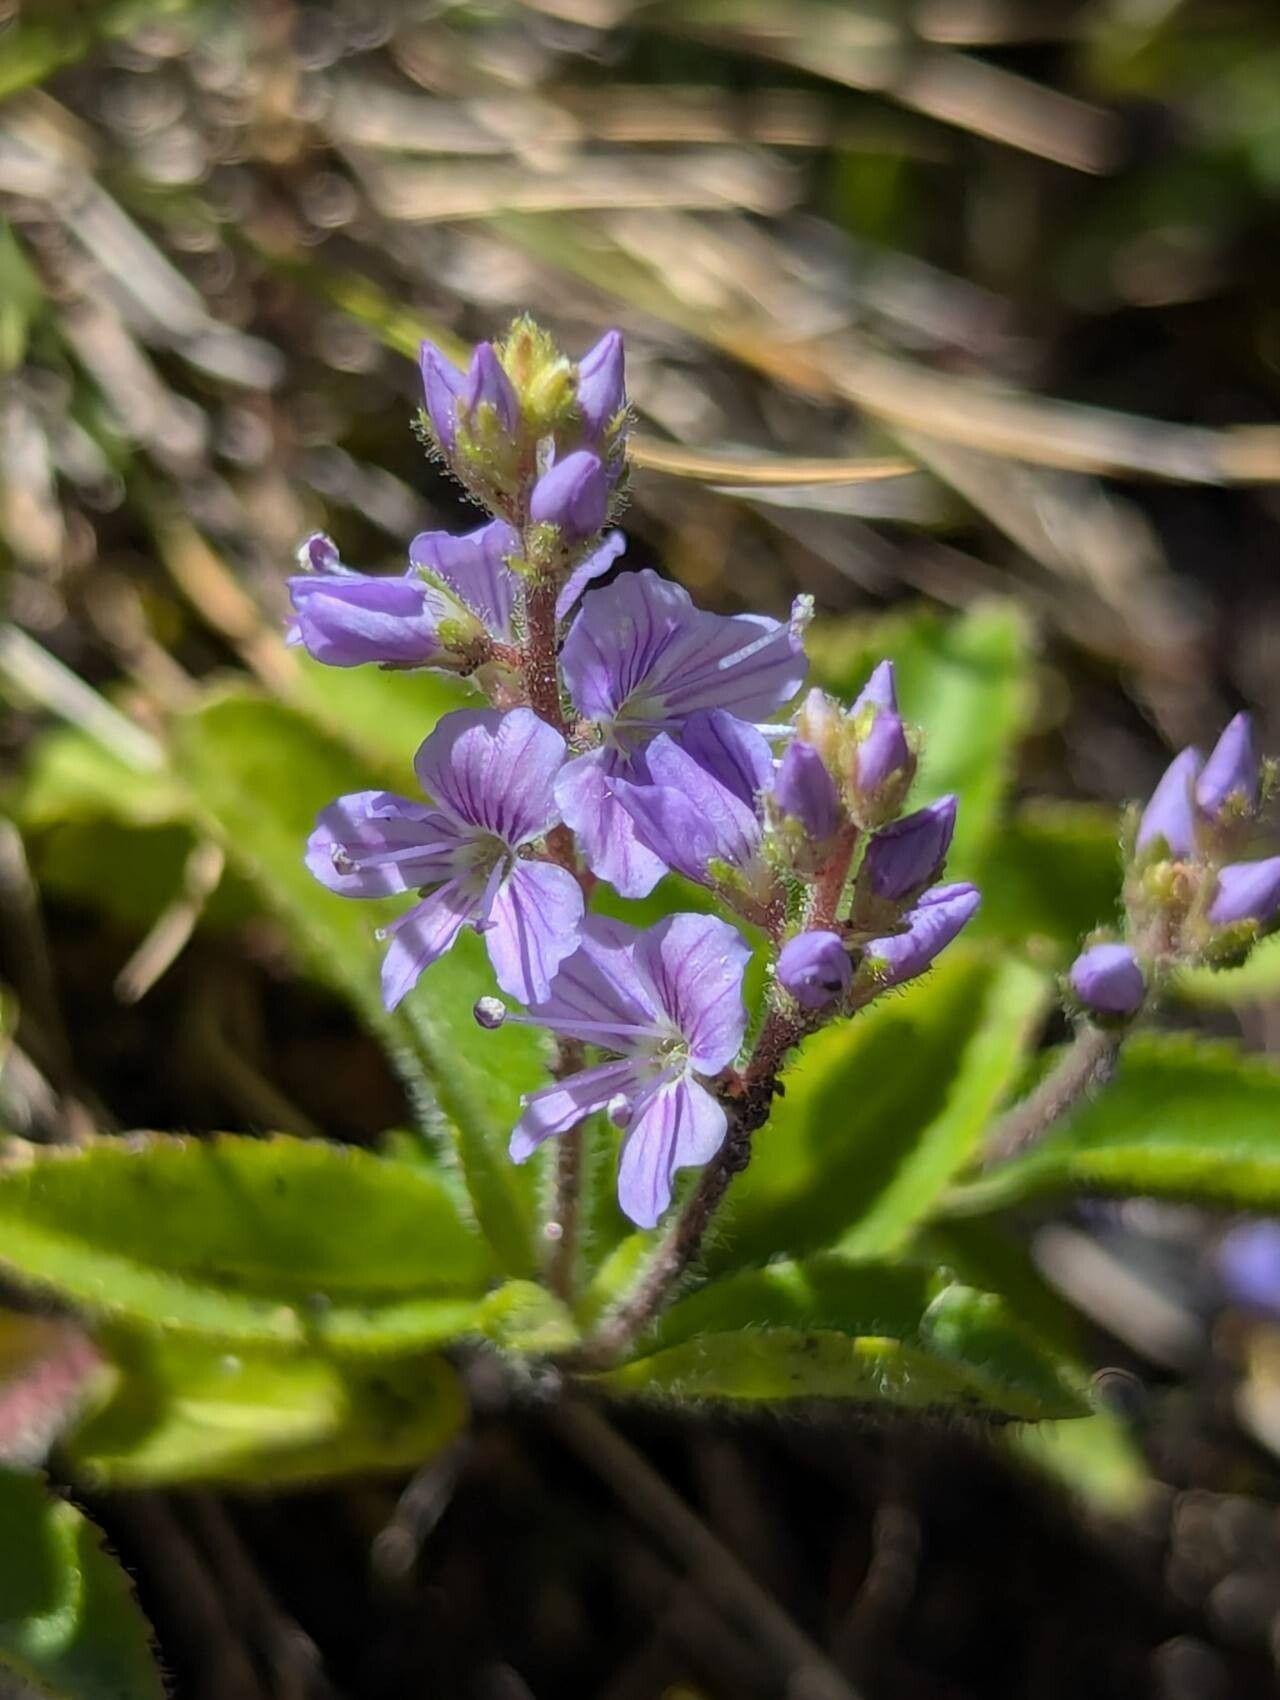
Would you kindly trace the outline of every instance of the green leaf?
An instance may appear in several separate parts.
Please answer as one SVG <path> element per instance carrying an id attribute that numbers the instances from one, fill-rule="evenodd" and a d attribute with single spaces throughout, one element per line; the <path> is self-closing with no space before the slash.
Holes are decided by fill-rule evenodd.
<path id="1" fill-rule="evenodd" d="M 1013 603 L 993 601 L 979 604 L 957 619 L 922 609 L 869 622 L 818 622 L 810 631 L 808 645 L 819 680 L 845 698 L 859 690 L 876 662 L 887 655 L 896 664 L 900 707 L 906 720 L 923 728 L 926 746 L 911 804 L 918 806 L 952 790 L 960 798 L 956 833 L 948 863 L 950 879 L 974 878 L 997 831 L 1016 746 L 1028 718 L 1030 651 L 1026 619 Z"/>
<path id="2" fill-rule="evenodd" d="M 336 668 L 319 663 L 304 652 L 297 653 L 297 683 L 294 701 L 325 735 L 344 743 L 380 772 L 365 779 L 366 788 L 377 779 L 416 796 L 417 789 L 412 762 L 418 746 L 442 716 L 455 708 L 475 705 L 475 699 L 457 679 L 425 671 L 385 671 L 374 667 Z"/>
<path id="3" fill-rule="evenodd" d="M 1073 1495 L 1107 1515 L 1126 1518 L 1139 1512 L 1155 1486 L 1134 1436 L 1117 1415 L 1101 1409 L 1079 1421 L 1053 1422 L 1016 1428 L 1010 1435 L 1010 1445 L 1019 1456 L 1054 1478 Z"/>
<path id="4" fill-rule="evenodd" d="M 1031 1420 L 1081 1415 L 1089 1408 L 1072 1373 L 1014 1321 L 999 1296 L 937 1281 L 931 1271 L 819 1257 L 803 1262 L 782 1262 L 715 1282 L 674 1306 L 635 1359 L 595 1379 L 608 1392 L 643 1396 L 773 1403 L 807 1399 L 838 1398 L 919 1408 L 958 1406 Z"/>
<path id="5" fill-rule="evenodd" d="M 710 1266 L 720 1269 L 828 1246 L 839 1239 L 843 1250 L 871 1257 L 899 1248 L 976 1148 L 995 1109 L 1021 1074 L 1027 1044 L 1044 1010 L 1045 977 L 1025 965 L 956 945 L 927 977 L 900 994 L 884 998 L 854 1020 L 824 1029 L 807 1042 L 786 1075 L 786 1096 L 776 1104 L 770 1123 L 755 1137 L 751 1164 L 732 1188 L 720 1239 L 709 1254 Z"/>
<path id="6" fill-rule="evenodd" d="M 98 1530 L 74 1507 L 51 1496 L 38 1477 L 0 1469 L 0 1663 L 11 1667 L 24 1682 L 61 1700 L 163 1700 L 164 1688 L 152 1657 L 150 1634 L 123 1569 L 103 1548 Z"/>
<path id="7" fill-rule="evenodd" d="M 254 1347 L 229 1350 L 182 1336 L 108 1335 L 106 1342 L 119 1369 L 114 1392 L 105 1405 L 75 1430 L 62 1452 L 74 1474 L 96 1485 L 127 1488 L 194 1483 L 277 1487 L 356 1474 L 413 1469 L 454 1438 L 466 1419 L 466 1401 L 456 1372 L 438 1355 L 342 1364 L 315 1352 L 286 1357 Z"/>
<path id="8" fill-rule="evenodd" d="M 1144 1033 L 1127 1042 L 1114 1080 L 1028 1153 L 953 1191 L 947 1207 L 962 1213 L 983 1212 L 1063 1189 L 1185 1198 L 1255 1211 L 1280 1208 L 1280 1070 L 1260 1060 L 1243 1056 L 1232 1045 Z"/>
<path id="9" fill-rule="evenodd" d="M 29 831 L 60 822 L 109 820 L 131 826 L 152 826 L 184 820 L 189 812 L 188 800 L 179 781 L 165 768 L 146 770 L 131 765 L 77 728 L 55 727 L 38 740 L 30 752 L 13 811 L 20 825 Z"/>
<path id="10" fill-rule="evenodd" d="M 978 879 L 983 894 L 982 906 L 966 934 L 968 938 L 994 937 L 1034 948 L 1039 959 L 1048 956 L 1061 963 L 1074 956 L 1081 938 L 1098 925 L 1115 919 L 1120 896 L 1121 868 L 1117 820 L 1111 811 L 1089 805 L 1037 801 L 1022 808 L 1004 825 L 991 844 Z"/>
<path id="11" fill-rule="evenodd" d="M 244 692 L 217 699 L 190 716 L 179 732 L 179 769 L 229 852 L 286 924 L 314 974 L 350 999 L 413 1082 L 416 1068 L 424 1074 L 447 1123 L 478 1220 L 511 1274 L 526 1275 L 535 1270 L 533 1173 L 513 1168 L 506 1156 L 507 1139 L 519 1113 L 520 1095 L 543 1082 L 543 1041 L 533 1030 L 510 1024 L 497 1032 L 481 1031 L 471 1014 L 477 999 L 494 988 L 480 939 L 466 931 L 449 955 L 433 966 L 396 1016 L 384 1012 L 378 987 L 381 954 L 373 931 L 405 905 L 351 901 L 324 890 L 303 866 L 304 847 L 319 809 L 341 794 L 369 788 L 369 768 L 344 745 L 321 732 L 300 712 Z"/>
<path id="12" fill-rule="evenodd" d="M 482 1307 L 480 1325 L 487 1337 L 504 1349 L 534 1355 L 564 1351 L 577 1343 L 580 1337 L 572 1315 L 565 1304 L 536 1282 L 516 1280 L 505 1283 L 488 1296 Z"/>
<path id="13" fill-rule="evenodd" d="M 459 1216 L 448 1184 L 423 1167 L 398 1164 L 349 1147 L 282 1137 L 264 1140 L 226 1135 L 207 1141 L 141 1136 L 41 1154 L 0 1170 L 0 1268 L 16 1280 L 55 1294 L 93 1314 L 188 1334 L 290 1348 L 318 1343 L 353 1352 L 397 1351 L 441 1341 L 473 1328 L 491 1264 L 484 1243 Z"/>

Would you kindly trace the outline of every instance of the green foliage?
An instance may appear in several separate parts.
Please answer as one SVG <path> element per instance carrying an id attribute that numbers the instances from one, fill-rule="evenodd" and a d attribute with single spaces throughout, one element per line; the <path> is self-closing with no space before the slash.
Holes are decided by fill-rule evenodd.
<path id="1" fill-rule="evenodd" d="M 911 1267 L 852 1262 L 834 1256 L 780 1263 L 715 1282 L 674 1306 L 635 1359 L 597 1378 L 604 1388 L 616 1394 L 750 1402 L 840 1398 L 918 1408 L 958 1407 L 1028 1419 L 1082 1415 L 1088 1408 L 1076 1377 L 1013 1319 L 1000 1298 Z"/>
<path id="2" fill-rule="evenodd" d="M 230 1135 L 204 1141 L 143 1137 L 42 1154 L 0 1171 L 0 1266 L 15 1280 L 54 1294 L 96 1316 L 210 1339 L 296 1349 L 311 1343 L 353 1352 L 400 1351 L 446 1339 L 473 1327 L 491 1265 L 486 1246 L 459 1214 L 450 1185 L 422 1165 L 406 1166 L 347 1147 L 287 1138 L 262 1141 Z"/>
<path id="3" fill-rule="evenodd" d="M 1071 1115 L 1030 1152 L 955 1190 L 949 1207 L 962 1212 L 985 1211 L 1064 1189 L 1184 1198 L 1244 1209 L 1273 1210 L 1280 1206 L 1280 1070 L 1260 1060 L 1246 1058 L 1230 1045 L 1164 1035 L 1137 1035 L 1126 1045 L 1113 1083 Z"/>
<path id="4" fill-rule="evenodd" d="M 1008 819 L 991 845 L 979 875 L 983 904 L 966 934 L 968 938 L 991 937 L 1034 944 L 1041 955 L 1047 947 L 1056 961 L 1065 962 L 1074 956 L 1081 938 L 1095 927 L 1116 919 L 1122 875 L 1117 822 L 1113 812 L 1091 805 L 1039 801 L 1022 807 Z"/>
<path id="5" fill-rule="evenodd" d="M 0 1469 L 0 1665 L 8 1666 L 22 1682 L 59 1700 L 163 1700 L 163 1686 L 151 1655 L 149 1630 L 137 1606 L 125 1571 L 103 1548 L 98 1530 L 74 1507 L 51 1496 L 38 1477 Z"/>
<path id="6" fill-rule="evenodd" d="M 125 1488 L 195 1483 L 277 1486 L 363 1473 L 404 1470 L 417 1466 L 450 1441 L 466 1419 L 466 1402 L 456 1372 L 438 1355 L 355 1363 L 338 1361 L 313 1351 L 286 1357 L 251 1345 L 230 1350 L 196 1338 L 109 1333 L 106 1342 L 119 1372 L 112 1397 L 68 1438 L 62 1453 L 75 1475 L 96 1484 Z"/>
<path id="7" fill-rule="evenodd" d="M 510 1025 L 493 1034 L 478 1028 L 471 1014 L 476 1000 L 493 989 L 481 942 L 470 933 L 427 975 L 399 1013 L 388 1017 L 381 1004 L 378 976 L 382 952 L 373 931 L 404 904 L 356 903 L 325 891 L 304 867 L 302 851 L 318 810 L 342 793 L 369 788 L 369 768 L 346 747 L 320 731 L 302 713 L 245 692 L 217 698 L 190 717 L 179 733 L 179 768 L 229 853 L 287 925 L 315 975 L 349 998 L 419 1088 L 430 1091 L 445 1116 L 478 1219 L 511 1273 L 528 1274 L 533 1269 L 533 1176 L 517 1170 L 506 1159 L 506 1142 L 519 1112 L 519 1096 L 542 1081 L 542 1039 L 531 1030 Z"/>
<path id="8" fill-rule="evenodd" d="M 786 1091 L 766 1128 L 755 1137 L 751 1166 L 734 1184 L 711 1261 L 716 1269 L 839 1244 L 849 1253 L 871 1258 L 899 1249 L 974 1151 L 995 1110 L 1022 1072 L 1027 1042 L 1042 1016 L 1047 994 L 1046 978 L 1027 966 L 956 945 L 920 982 L 880 1001 L 854 1021 L 826 1028 L 807 1041 L 786 1074 Z"/>

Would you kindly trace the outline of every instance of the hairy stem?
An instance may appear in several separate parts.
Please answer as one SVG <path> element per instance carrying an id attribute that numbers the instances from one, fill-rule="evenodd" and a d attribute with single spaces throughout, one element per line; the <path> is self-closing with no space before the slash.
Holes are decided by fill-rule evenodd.
<path id="1" fill-rule="evenodd" d="M 563 734 L 567 729 L 562 708 L 559 685 L 556 646 L 556 604 L 558 592 L 555 580 L 548 575 L 526 582 L 524 605 L 526 622 L 524 672 L 529 701 L 536 713 Z"/>
<path id="2" fill-rule="evenodd" d="M 986 1168 L 1010 1160 L 1034 1144 L 1091 1090 L 1106 1083 L 1111 1076 L 1124 1032 L 1086 1024 L 1044 1080 L 995 1124 L 986 1142 L 983 1161 Z"/>
<path id="3" fill-rule="evenodd" d="M 822 872 L 815 886 L 808 925 L 810 930 L 830 930 L 836 923 L 858 837 L 857 827 L 849 826 L 842 832 L 831 858 Z"/>
<path id="4" fill-rule="evenodd" d="M 709 1226 L 733 1178 L 749 1165 L 753 1133 L 767 1121 L 778 1086 L 778 1073 L 784 1054 L 799 1036 L 799 1025 L 790 1017 L 773 1008 L 765 1020 L 746 1070 L 735 1080 L 725 1103 L 728 1121 L 725 1139 L 715 1157 L 705 1166 L 694 1189 L 672 1223 L 634 1288 L 574 1355 L 572 1368 L 601 1368 L 613 1361 L 655 1321 L 700 1253 Z"/>

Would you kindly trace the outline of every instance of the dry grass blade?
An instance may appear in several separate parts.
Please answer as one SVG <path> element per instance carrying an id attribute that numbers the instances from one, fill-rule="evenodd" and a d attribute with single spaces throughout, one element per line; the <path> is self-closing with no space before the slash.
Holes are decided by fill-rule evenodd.
<path id="1" fill-rule="evenodd" d="M 774 0 L 706 0 L 702 3 L 652 15 L 655 26 L 717 45 L 735 47 L 859 90 L 878 93 L 940 121 L 1087 173 L 1107 172 L 1117 163 L 1120 138 L 1119 122 L 1107 111 L 1000 67 L 935 46 L 918 44 L 903 23 L 888 13 L 850 12 L 791 0 L 785 6 Z"/>
<path id="2" fill-rule="evenodd" d="M 809 458 L 772 455 L 742 455 L 731 452 L 686 449 L 640 433 L 632 433 L 627 450 L 632 463 L 642 469 L 726 487 L 774 487 L 853 484 L 905 477 L 918 471 L 914 463 L 902 457 Z"/>

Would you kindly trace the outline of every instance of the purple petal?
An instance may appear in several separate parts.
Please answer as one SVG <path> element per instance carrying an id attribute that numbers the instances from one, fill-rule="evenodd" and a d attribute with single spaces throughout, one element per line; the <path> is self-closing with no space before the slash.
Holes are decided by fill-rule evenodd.
<path id="1" fill-rule="evenodd" d="M 548 997 L 529 1009 L 531 1019 L 566 1037 L 582 1039 L 613 1050 L 647 1055 L 669 1035 L 669 1028 L 648 975 L 636 966 L 635 949 L 641 934 L 634 928 L 602 916 L 588 914 L 583 921 L 579 949 L 562 964 L 553 981 Z"/>
<path id="2" fill-rule="evenodd" d="M 321 811 L 307 845 L 306 866 L 322 885 L 341 895 L 358 898 L 377 898 L 447 881 L 469 864 L 473 837 L 446 815 L 422 804 L 380 790 L 343 796 Z"/>
<path id="3" fill-rule="evenodd" d="M 496 894 L 485 942 L 499 986 L 507 994 L 528 1005 L 547 998 L 558 966 L 577 949 L 584 907 L 582 890 L 577 880 L 567 869 L 548 863 L 518 861 Z"/>
<path id="4" fill-rule="evenodd" d="M 418 579 L 403 576 L 381 577 L 347 574 L 300 575 L 289 578 L 289 591 L 297 617 L 297 638 L 315 659 L 329 665 L 348 667 L 368 663 L 399 666 L 429 666 L 444 656 L 436 634 L 437 623 L 448 608 L 441 597 Z"/>
<path id="5" fill-rule="evenodd" d="M 742 1043 L 747 1019 L 741 984 L 752 951 L 738 930 L 718 917 L 683 912 L 663 919 L 640 936 L 635 945 L 635 966 L 648 976 L 659 1005 L 690 1047 L 690 1063 L 699 1073 L 714 1074 L 733 1061 Z"/>
<path id="6" fill-rule="evenodd" d="M 651 781 L 638 784 L 619 779 L 613 782 L 613 795 L 632 818 L 638 838 L 669 867 L 702 884 L 709 880 L 709 863 L 717 860 L 741 869 L 751 866 L 761 845 L 762 831 L 758 816 L 664 733 L 645 752 Z"/>
<path id="7" fill-rule="evenodd" d="M 606 1108 L 619 1095 L 630 1100 L 644 1092 L 655 1073 L 654 1065 L 629 1059 L 611 1061 L 569 1076 L 564 1080 L 528 1095 L 524 1101 L 525 1108 L 511 1135 L 508 1154 L 517 1163 L 522 1163 L 549 1137 L 570 1131 L 589 1115 Z"/>
<path id="8" fill-rule="evenodd" d="M 842 997 L 848 990 L 852 980 L 852 965 L 848 951 L 839 935 L 829 931 L 810 931 L 795 936 L 782 947 L 777 964 L 777 980 L 802 1008 L 814 1010 L 824 1007 Z"/>
<path id="9" fill-rule="evenodd" d="M 662 1082 L 635 1105 L 622 1148 L 618 1176 L 618 1198 L 623 1213 L 641 1229 L 654 1227 L 671 1202 L 673 1178 L 678 1169 L 707 1163 L 721 1147 L 728 1126 L 724 1108 L 699 1084 L 683 1077 Z"/>
<path id="10" fill-rule="evenodd" d="M 830 773 L 818 752 L 813 746 L 797 739 L 788 745 L 779 764 L 772 790 L 774 803 L 781 812 L 797 819 L 810 839 L 820 843 L 834 835 L 840 825 L 841 811 L 838 792 Z"/>
<path id="11" fill-rule="evenodd" d="M 1229 722 L 1206 761 L 1195 788 L 1195 799 L 1200 808 L 1212 818 L 1216 818 L 1231 799 L 1247 808 L 1252 808 L 1258 800 L 1260 766 L 1254 743 L 1252 720 L 1247 713 L 1239 713 Z"/>
<path id="12" fill-rule="evenodd" d="M 556 606 L 557 623 L 564 623 L 588 585 L 608 571 L 625 550 L 626 540 L 623 532 L 615 530 L 605 534 L 599 546 L 574 568 L 560 591 Z"/>
<path id="13" fill-rule="evenodd" d="M 1146 989 L 1142 971 L 1132 950 L 1120 943 L 1099 943 L 1084 950 L 1073 963 L 1069 973 L 1071 987 L 1083 1005 L 1101 1014 L 1123 1016 L 1134 1014 L 1142 1006 Z"/>
<path id="14" fill-rule="evenodd" d="M 520 580 L 506 564 L 507 557 L 520 554 L 520 535 L 505 522 L 495 521 L 459 537 L 442 531 L 420 533 L 412 540 L 408 555 L 413 566 L 424 568 L 454 591 L 464 604 L 475 613 L 492 637 L 510 643 L 513 637 L 511 618 L 519 594 Z"/>
<path id="15" fill-rule="evenodd" d="M 965 882 L 937 887 L 924 894 L 913 909 L 903 917 L 907 925 L 905 932 L 870 941 L 865 947 L 864 959 L 870 964 L 884 985 L 893 986 L 903 984 L 927 969 L 944 948 L 949 945 L 980 907 L 981 898 L 975 887 Z"/>
<path id="16" fill-rule="evenodd" d="M 862 870 L 875 894 L 890 901 L 899 901 L 926 886 L 941 870 L 953 835 L 956 812 L 956 797 L 947 795 L 927 807 L 880 830 L 867 849 Z"/>
<path id="17" fill-rule="evenodd" d="M 773 782 L 773 761 L 768 743 L 755 727 L 721 710 L 691 715 L 674 738 L 680 748 L 754 814 L 758 799 Z M 652 776 L 658 784 L 670 782 L 652 768 L 651 759 L 654 750 L 671 740 L 658 739 L 650 749 L 647 758 Z"/>
<path id="18" fill-rule="evenodd" d="M 895 669 L 891 660 L 883 660 L 875 667 L 862 691 L 855 700 L 849 712 L 854 718 L 864 709 L 871 706 L 896 713 L 898 708 Z"/>
<path id="19" fill-rule="evenodd" d="M 552 789 L 565 752 L 565 742 L 558 732 L 526 707 L 504 712 L 497 710 L 459 710 L 446 715 L 422 744 L 415 757 L 415 769 L 424 791 L 462 824 L 490 832 L 514 848 L 544 833 L 559 818 Z"/>
<path id="20" fill-rule="evenodd" d="M 487 890 L 472 874 L 448 882 L 390 926 L 391 942 L 382 965 L 382 995 L 386 1009 L 393 1010 L 413 987 L 424 970 L 451 948 L 463 926 L 481 919 Z"/>
<path id="21" fill-rule="evenodd" d="M 687 592 L 647 569 L 623 574 L 607 587 L 588 592 L 562 649 L 562 666 L 574 704 L 584 716 L 606 722 L 621 717 L 621 729 L 643 734 L 672 729 L 698 709 L 723 709 L 747 720 L 761 720 L 794 695 L 803 681 L 806 663 L 801 642 L 790 626 L 758 615 L 720 616 L 696 610 Z"/>
<path id="22" fill-rule="evenodd" d="M 1158 783 L 1142 816 L 1136 838 L 1137 850 L 1145 850 L 1162 838 L 1170 853 L 1178 857 L 1191 856 L 1195 847 L 1195 822 L 1193 794 L 1204 760 L 1200 750 L 1188 747 L 1175 757 Z"/>
<path id="23" fill-rule="evenodd" d="M 561 768 L 555 784 L 555 800 L 563 820 L 573 829 L 589 868 L 627 898 L 646 897 L 667 871 L 664 861 L 640 841 L 630 814 L 613 792 L 617 778 L 643 771 L 634 761 L 614 749 L 602 748 L 572 759 Z"/>
<path id="24" fill-rule="evenodd" d="M 460 397 L 460 409 L 469 419 L 481 405 L 491 407 L 502 430 L 509 435 L 515 435 L 520 419 L 520 403 L 511 382 L 502 366 L 492 342 L 481 342 L 474 349 Z"/>
<path id="25" fill-rule="evenodd" d="M 419 354 L 423 380 L 426 410 L 435 434 L 445 452 L 452 455 L 456 442 L 456 414 L 457 402 L 463 391 L 465 380 L 462 373 L 431 343 L 424 340 Z"/>
<path id="26" fill-rule="evenodd" d="M 537 523 L 557 526 L 569 542 L 583 541 L 602 529 L 607 516 L 610 482 L 599 457 L 589 451 L 579 450 L 559 460 L 538 480 L 531 495 L 529 509 L 531 519 Z"/>
<path id="27" fill-rule="evenodd" d="M 610 330 L 582 358 L 578 365 L 577 403 L 586 433 L 592 440 L 600 439 L 626 405 L 623 338 L 617 330 Z"/>
<path id="28" fill-rule="evenodd" d="M 1213 925 L 1224 926 L 1246 921 L 1255 921 L 1262 926 L 1269 925 L 1280 909 L 1280 856 L 1254 862 L 1234 864 L 1222 868 L 1218 876 L 1217 891 L 1208 911 L 1208 919 Z"/>

